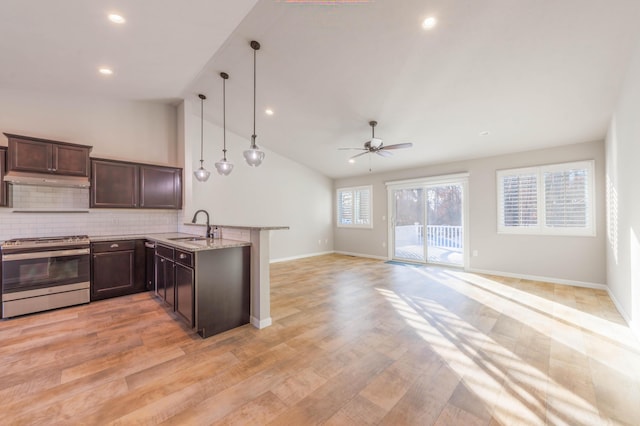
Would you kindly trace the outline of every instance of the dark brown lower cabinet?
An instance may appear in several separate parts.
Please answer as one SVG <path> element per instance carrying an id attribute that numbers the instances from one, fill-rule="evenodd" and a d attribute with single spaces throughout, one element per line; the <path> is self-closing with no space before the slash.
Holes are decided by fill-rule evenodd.
<path id="1" fill-rule="evenodd" d="M 171 311 L 176 313 L 177 316 L 187 323 L 190 327 L 194 327 L 194 283 L 193 254 L 161 245 L 157 245 L 156 250 L 156 293 L 168 306 Z"/>
<path id="2" fill-rule="evenodd" d="M 156 245 L 155 266 L 156 287 L 155 294 L 173 309 L 174 305 L 174 268 L 175 266 L 173 260 L 174 252 L 173 248 L 160 245 Z"/>
<path id="3" fill-rule="evenodd" d="M 250 319 L 250 247 L 246 246 L 196 252 L 196 295 L 195 326 L 199 334 L 205 338 L 242 325 L 249 323 Z"/>
<path id="4" fill-rule="evenodd" d="M 91 268 L 91 300 L 97 300 L 145 291 L 144 272 L 144 240 L 119 240 L 115 241 L 100 242 L 91 244 L 92 257 Z"/>
<path id="5" fill-rule="evenodd" d="M 194 306 L 194 270 L 178 263 L 175 263 L 175 280 L 176 296 L 175 311 L 190 327 L 194 327 L 194 318 L 193 314 Z"/>

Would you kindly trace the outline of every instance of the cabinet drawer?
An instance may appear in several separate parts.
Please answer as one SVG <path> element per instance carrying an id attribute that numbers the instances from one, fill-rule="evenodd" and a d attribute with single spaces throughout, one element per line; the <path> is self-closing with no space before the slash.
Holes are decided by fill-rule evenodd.
<path id="1" fill-rule="evenodd" d="M 183 251 L 175 249 L 175 262 L 179 263 L 188 267 L 193 268 L 194 263 L 193 260 L 193 253 Z"/>
<path id="2" fill-rule="evenodd" d="M 117 251 L 131 250 L 135 250 L 135 240 L 125 240 L 127 241 L 117 240 L 119 241 L 114 241 L 100 242 L 92 243 L 92 248 L 94 253 L 108 252 Z"/>
<path id="3" fill-rule="evenodd" d="M 170 247 L 160 245 L 156 245 L 156 254 L 163 257 L 173 260 L 174 258 L 174 249 Z"/>

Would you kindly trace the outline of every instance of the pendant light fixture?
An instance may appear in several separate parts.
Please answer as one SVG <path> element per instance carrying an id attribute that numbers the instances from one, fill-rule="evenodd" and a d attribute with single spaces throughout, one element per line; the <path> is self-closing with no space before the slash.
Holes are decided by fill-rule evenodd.
<path id="1" fill-rule="evenodd" d="M 255 142 L 256 137 L 257 137 L 255 129 L 256 115 L 256 51 L 260 49 L 260 44 L 256 41 L 251 41 L 250 45 L 254 52 L 254 65 L 253 69 L 254 73 L 254 89 L 253 108 L 254 106 L 253 115 L 253 133 L 251 137 L 251 144 L 248 150 L 243 151 L 243 155 L 246 161 L 250 166 L 255 167 L 260 165 L 265 156 L 265 153 L 259 149 Z"/>
<path id="2" fill-rule="evenodd" d="M 198 181 L 203 182 L 207 181 L 210 175 L 210 172 L 206 170 L 203 166 L 203 124 L 204 120 L 203 115 L 203 104 L 206 96 L 202 94 L 197 95 L 201 101 L 201 147 L 200 164 L 200 168 L 194 171 L 194 175 Z"/>
<path id="3" fill-rule="evenodd" d="M 223 72 L 219 73 L 223 80 L 223 157 L 220 161 L 215 163 L 215 166 L 219 174 L 225 176 L 231 173 L 233 169 L 233 164 L 227 161 L 226 154 L 227 151 L 226 146 L 226 81 L 229 77 L 228 73 Z"/>

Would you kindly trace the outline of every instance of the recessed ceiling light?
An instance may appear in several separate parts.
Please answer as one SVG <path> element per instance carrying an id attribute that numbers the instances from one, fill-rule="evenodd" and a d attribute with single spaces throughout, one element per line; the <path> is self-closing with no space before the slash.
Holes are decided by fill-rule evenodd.
<path id="1" fill-rule="evenodd" d="M 352 158 L 347 161 L 351 164 L 355 163 L 355 159 Z"/>
<path id="2" fill-rule="evenodd" d="M 118 24 L 122 24 L 126 22 L 125 18 L 122 16 L 118 14 L 109 14 L 108 17 L 109 20 L 114 23 Z"/>
<path id="3" fill-rule="evenodd" d="M 491 133 L 488 131 L 483 131 L 479 133 L 481 136 L 487 136 Z"/>
<path id="4" fill-rule="evenodd" d="M 273 110 L 268 108 L 268 109 L 265 110 L 265 114 L 270 115 L 270 116 L 274 114 L 274 111 Z"/>
<path id="5" fill-rule="evenodd" d="M 434 28 L 437 23 L 437 19 L 435 17 L 431 16 L 432 17 L 428 17 L 422 21 L 422 28 L 426 30 Z"/>
<path id="6" fill-rule="evenodd" d="M 98 70 L 100 74 L 105 75 L 111 75 L 113 74 L 113 70 L 109 68 L 105 67 L 102 67 Z"/>

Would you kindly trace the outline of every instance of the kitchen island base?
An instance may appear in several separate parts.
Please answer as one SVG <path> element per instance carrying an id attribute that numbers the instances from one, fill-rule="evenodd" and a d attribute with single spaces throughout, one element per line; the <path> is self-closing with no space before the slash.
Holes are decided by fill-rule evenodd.
<path id="1" fill-rule="evenodd" d="M 250 323 L 251 291 L 251 248 L 248 242 L 209 238 L 179 234 L 173 234 L 150 237 L 155 243 L 155 294 L 176 317 L 204 338 Z"/>
<path id="2" fill-rule="evenodd" d="M 250 311 L 250 246 L 196 252 L 195 284 L 195 329 L 201 337 L 206 338 L 230 329 L 249 323 Z"/>

